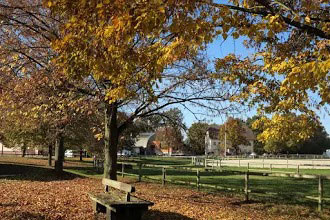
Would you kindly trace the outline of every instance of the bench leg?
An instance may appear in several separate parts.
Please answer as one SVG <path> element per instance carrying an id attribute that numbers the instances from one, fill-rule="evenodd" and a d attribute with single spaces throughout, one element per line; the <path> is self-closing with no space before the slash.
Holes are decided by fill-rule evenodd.
<path id="1" fill-rule="evenodd" d="M 100 212 L 105 213 L 106 211 L 105 212 L 105 207 L 102 205 L 94 201 L 92 201 L 92 204 L 93 210 L 95 213 L 99 213 Z"/>
<path id="2" fill-rule="evenodd" d="M 106 211 L 106 220 L 119 220 L 119 218 L 117 218 L 117 213 L 116 213 L 111 210 L 107 208 Z"/>

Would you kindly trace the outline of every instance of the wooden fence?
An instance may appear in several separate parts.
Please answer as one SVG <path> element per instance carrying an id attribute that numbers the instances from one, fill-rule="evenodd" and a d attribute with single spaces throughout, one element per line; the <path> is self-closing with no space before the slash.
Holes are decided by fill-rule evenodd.
<path id="1" fill-rule="evenodd" d="M 324 200 L 329 198 L 324 198 L 324 180 L 330 180 L 330 176 L 314 175 L 305 175 L 297 173 L 283 173 L 261 172 L 254 172 L 250 170 L 246 170 L 246 172 L 242 172 L 236 171 L 234 175 L 244 175 L 244 184 L 242 188 L 231 188 L 214 185 L 210 184 L 202 183 L 201 178 L 201 171 L 208 172 L 212 172 L 212 167 L 211 169 L 199 168 L 181 167 L 171 166 L 155 165 L 139 163 L 133 163 L 121 162 L 121 168 L 118 172 L 122 177 L 126 176 L 134 176 L 138 178 L 138 182 L 142 180 L 142 178 L 156 181 L 160 181 L 163 186 L 167 183 L 181 184 L 190 185 L 195 187 L 199 190 L 201 187 L 208 188 L 223 190 L 240 192 L 244 193 L 246 201 L 249 201 L 250 193 L 253 192 L 249 189 L 251 188 L 250 176 L 257 176 L 284 177 L 290 178 L 309 179 L 318 179 L 318 185 L 316 186 L 318 191 L 318 196 L 317 198 L 309 196 L 305 197 L 311 199 L 318 201 L 318 210 L 322 211 L 324 204 Z M 169 179 L 167 169 L 174 169 L 182 171 L 186 171 L 195 172 L 196 178 L 196 182 L 176 180 Z M 153 178 L 147 175 L 142 174 L 142 167 L 151 168 L 158 168 L 161 172 L 161 179 L 157 178 Z M 128 173 L 130 172 L 125 172 L 125 165 L 133 165 L 138 167 L 138 174 Z"/>

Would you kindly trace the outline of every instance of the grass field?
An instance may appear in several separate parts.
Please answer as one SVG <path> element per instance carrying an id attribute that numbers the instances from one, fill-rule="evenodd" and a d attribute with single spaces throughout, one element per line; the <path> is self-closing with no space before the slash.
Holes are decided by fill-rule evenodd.
<path id="1" fill-rule="evenodd" d="M 251 190 L 250 199 L 265 202 L 271 202 L 285 204 L 301 204 L 313 207 L 317 207 L 318 187 L 318 179 L 302 179 L 283 177 L 258 176 L 250 175 L 249 188 Z M 211 185 L 215 187 L 217 191 L 234 191 L 239 194 L 243 194 L 244 184 L 244 173 L 248 169 L 241 167 L 225 167 L 220 171 L 205 171 L 203 167 L 199 167 L 200 171 L 200 184 Z M 191 160 L 187 159 L 173 158 L 136 158 L 128 162 L 138 161 L 150 165 L 158 165 L 182 168 L 188 168 L 197 169 L 198 167 L 191 166 Z M 166 168 L 166 179 L 172 181 L 182 184 L 186 183 L 191 185 L 196 183 L 196 170 L 186 170 Z M 152 179 L 160 182 L 162 178 L 162 167 L 142 167 L 141 174 L 145 177 L 144 181 Z M 97 171 L 91 167 L 68 168 L 69 171 L 90 176 L 102 177 L 102 170 Z M 330 180 L 324 180 L 324 197 L 325 207 L 329 209 L 330 203 Z M 300 170 L 300 174 L 330 175 L 330 170 L 304 169 L 306 170 Z M 133 169 L 126 169 L 124 173 L 138 175 L 139 170 L 137 166 L 133 166 Z M 280 169 L 273 169 L 273 172 L 278 172 L 295 173 L 297 169 L 288 169 L 282 168 Z M 253 169 L 253 172 L 259 172 L 268 171 L 267 169 Z M 206 191 L 215 190 L 207 187 L 201 187 Z M 137 178 L 136 176 L 131 178 Z M 189 186 L 195 188 L 194 186 Z"/>
<path id="2" fill-rule="evenodd" d="M 121 160 L 121 162 L 141 162 L 148 165 L 177 167 L 178 169 L 166 168 L 166 180 L 177 182 L 178 184 L 185 185 L 184 182 L 191 185 L 190 188 L 197 188 L 192 185 L 196 183 L 196 169 L 200 169 L 200 183 L 205 185 L 200 188 L 205 191 L 233 192 L 240 196 L 243 196 L 244 182 L 244 173 L 248 169 L 241 167 L 223 167 L 221 171 L 217 170 L 205 171 L 203 167 L 195 167 L 191 165 L 191 160 L 187 159 L 175 158 L 144 157 L 140 158 L 131 158 L 128 160 Z M 250 197 L 252 201 L 267 202 L 281 204 L 299 204 L 315 208 L 317 207 L 317 200 L 313 199 L 318 197 L 318 180 L 314 179 L 302 179 L 283 177 L 274 177 L 258 175 L 259 176 L 250 175 L 249 190 L 251 190 Z M 101 178 L 103 170 L 93 168 L 91 158 L 81 163 L 74 158 L 66 160 L 65 170 L 72 173 L 89 177 Z M 160 182 L 162 178 L 162 167 L 143 167 L 141 173 L 143 177 L 143 181 L 153 181 Z M 330 180 L 324 180 L 324 204 L 326 209 L 330 209 Z M 329 175 L 330 171 L 325 170 L 308 169 L 299 171 L 302 174 Z M 136 179 L 139 172 L 138 167 L 133 165 L 132 169 L 125 169 L 126 176 L 132 174 L 131 178 Z M 296 169 L 273 169 L 273 172 L 296 172 Z M 262 172 L 268 169 L 253 169 L 253 172 Z M 193 170 L 182 170 L 179 168 L 190 168 Z M 215 186 L 211 188 L 205 186 L 207 185 Z"/>

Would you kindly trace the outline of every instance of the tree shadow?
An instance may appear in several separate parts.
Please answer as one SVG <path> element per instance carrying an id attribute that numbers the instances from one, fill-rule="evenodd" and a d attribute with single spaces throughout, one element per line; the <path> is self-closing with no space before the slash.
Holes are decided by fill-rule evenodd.
<path id="1" fill-rule="evenodd" d="M 149 210 L 143 215 L 142 220 L 192 220 L 194 219 L 180 214 L 179 213 L 169 212 L 163 212 L 156 210 Z"/>
<path id="2" fill-rule="evenodd" d="M 21 219 L 38 220 L 45 220 L 46 218 L 47 217 L 39 213 L 35 213 L 23 211 L 18 211 L 16 210 L 12 212 L 8 212 L 5 214 L 0 216 L 5 219 Z"/>
<path id="3" fill-rule="evenodd" d="M 45 167 L 40 167 L 28 165 L 18 164 L 4 163 L 0 163 L 0 180 L 2 179 L 13 180 L 21 180 L 42 181 L 46 182 L 50 181 L 71 180 L 77 178 L 83 178 L 81 177 L 70 173 L 64 172 L 60 173 L 56 173 L 54 169 Z"/>

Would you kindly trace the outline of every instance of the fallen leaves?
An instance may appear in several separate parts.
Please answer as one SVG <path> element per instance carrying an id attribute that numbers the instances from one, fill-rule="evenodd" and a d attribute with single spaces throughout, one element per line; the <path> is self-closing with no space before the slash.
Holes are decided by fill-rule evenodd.
<path id="1" fill-rule="evenodd" d="M 0 178 L 0 219 L 5 220 L 16 220 L 25 219 L 70 220 L 105 219 L 105 214 L 94 215 L 91 203 L 87 193 L 90 192 L 101 192 L 103 188 L 100 179 L 81 178 L 73 175 L 64 178 L 58 177 L 54 180 L 52 169 L 47 169 L 50 176 L 37 178 L 37 176 L 29 177 L 29 172 L 25 175 L 13 177 Z M 316 219 L 321 218 L 308 208 L 302 206 L 298 206 L 274 204 L 263 204 L 259 202 L 249 203 L 242 202 L 242 198 L 226 193 L 221 192 L 217 193 L 211 193 L 187 188 L 182 186 L 170 185 L 163 187 L 159 184 L 147 182 L 137 183 L 135 179 L 124 179 L 124 181 L 135 185 L 136 189 L 135 196 L 154 202 L 156 204 L 143 216 L 143 220 L 182 220 L 203 219 L 207 220 L 230 219 L 275 219 Z M 37 164 L 42 162 L 30 158 L 29 163 L 35 161 Z M 0 169 L 2 165 L 3 158 L 0 157 Z M 327 218 L 330 210 L 326 210 Z M 40 175 L 47 174 L 43 171 Z"/>

